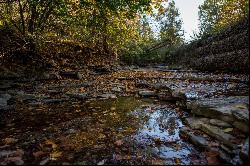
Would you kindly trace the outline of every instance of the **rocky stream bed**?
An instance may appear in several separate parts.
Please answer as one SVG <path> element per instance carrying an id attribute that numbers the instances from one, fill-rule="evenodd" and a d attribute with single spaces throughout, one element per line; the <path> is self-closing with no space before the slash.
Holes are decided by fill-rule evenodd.
<path id="1" fill-rule="evenodd" d="M 9 73 L 0 76 L 0 165 L 13 164 L 19 165 L 26 164 L 37 164 L 41 165 L 56 164 L 69 165 L 73 164 L 82 165 L 92 164 L 96 165 L 117 164 L 185 165 L 240 164 L 249 163 L 249 75 L 231 74 L 215 74 L 184 70 L 168 70 L 162 67 L 147 68 L 117 67 L 110 69 L 101 68 L 75 71 L 50 71 L 36 75 L 30 75 L 26 73 L 26 76 Z"/>

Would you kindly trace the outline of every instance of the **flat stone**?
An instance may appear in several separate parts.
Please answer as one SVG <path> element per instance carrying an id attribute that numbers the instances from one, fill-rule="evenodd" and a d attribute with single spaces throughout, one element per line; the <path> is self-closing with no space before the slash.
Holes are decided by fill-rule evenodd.
<path id="1" fill-rule="evenodd" d="M 231 127 L 233 126 L 228 123 L 221 120 L 215 119 L 210 119 L 209 123 L 212 125 L 220 127 L 227 128 Z"/>
<path id="2" fill-rule="evenodd" d="M 186 94 L 185 96 L 185 92 L 183 92 L 180 90 L 174 90 L 172 93 L 172 95 L 173 97 L 179 99 L 177 100 L 182 100 L 186 101 L 187 99 Z"/>
<path id="3" fill-rule="evenodd" d="M 185 126 L 184 128 L 180 129 L 180 136 L 186 138 L 193 144 L 203 150 L 210 152 L 215 152 L 219 154 L 219 158 L 226 163 L 231 164 L 231 158 L 230 154 L 225 153 L 224 151 L 216 147 L 210 146 L 212 145 L 210 141 L 204 137 L 202 136 L 198 136 L 193 134 L 192 131 L 188 130 Z"/>
<path id="4" fill-rule="evenodd" d="M 240 121 L 242 121 L 248 124 L 249 124 L 249 109 L 247 104 L 236 104 L 231 107 L 233 107 L 236 109 L 232 110 L 232 113 L 235 118 Z"/>
<path id="5" fill-rule="evenodd" d="M 123 92 L 123 90 L 124 88 L 117 86 L 118 87 L 113 87 L 112 90 L 114 92 L 119 92 L 117 93 Z"/>
<path id="6" fill-rule="evenodd" d="M 151 87 L 157 90 L 166 90 L 170 92 L 172 92 L 171 88 L 168 88 L 170 87 L 166 84 L 162 83 L 155 83 L 157 84 L 153 84 Z"/>
<path id="7" fill-rule="evenodd" d="M 98 97 L 108 99 L 116 99 L 118 97 L 114 94 L 101 94 L 103 95 L 98 95 Z"/>
<path id="8" fill-rule="evenodd" d="M 191 113 L 202 116 L 215 119 L 218 119 L 229 123 L 241 130 L 244 128 L 245 132 L 247 128 L 248 130 L 249 120 L 249 110 L 247 106 L 249 103 L 249 97 L 243 96 L 232 96 L 230 97 L 226 97 L 209 99 L 205 99 L 197 101 L 195 101 L 187 103 L 187 108 L 191 110 Z"/>
<path id="9" fill-rule="evenodd" d="M 81 100 L 83 100 L 87 98 L 88 96 L 88 94 L 86 93 L 66 93 L 66 95 L 68 95 L 70 97 L 75 98 Z"/>
<path id="10" fill-rule="evenodd" d="M 206 124 L 201 124 L 201 130 L 206 133 L 212 137 L 216 138 L 219 141 L 227 146 L 232 149 L 235 149 L 236 147 L 237 146 L 230 141 L 237 139 L 236 138 L 229 134 L 224 132 L 223 130 L 215 126 L 210 125 Z"/>
<path id="11" fill-rule="evenodd" d="M 57 73 L 51 72 L 45 72 L 41 74 L 37 76 L 36 75 L 36 80 L 59 80 L 63 78 Z"/>
<path id="12" fill-rule="evenodd" d="M 209 123 L 209 119 L 207 118 L 193 117 L 189 117 L 184 119 L 185 123 L 187 123 L 187 125 L 191 127 L 193 129 L 200 129 L 202 124 L 207 124 Z"/>
<path id="13" fill-rule="evenodd" d="M 68 99 L 45 99 L 44 98 L 43 103 L 48 104 L 57 104 L 62 103 L 66 101 L 68 101 Z"/>
<path id="14" fill-rule="evenodd" d="M 143 80 L 138 80 L 135 82 L 135 86 L 138 88 L 151 88 L 151 86 L 147 81 Z"/>
<path id="15" fill-rule="evenodd" d="M 43 96 L 35 94 L 28 94 L 22 91 L 18 92 L 17 93 L 17 98 L 18 98 L 24 101 L 34 100 L 38 100 L 47 98 L 50 96 Z"/>
<path id="16" fill-rule="evenodd" d="M 148 97 L 156 97 L 157 95 L 154 91 L 146 90 L 141 90 L 138 92 L 139 96 L 147 98 Z"/>
<path id="17" fill-rule="evenodd" d="M 193 134 L 188 130 L 186 128 L 182 128 L 180 131 L 180 135 L 183 136 L 189 137 L 188 138 L 188 140 L 193 144 L 197 146 L 202 149 L 208 149 L 209 145 L 207 140 L 205 140 L 207 139 L 201 136 L 197 136 Z"/>
<path id="18" fill-rule="evenodd" d="M 77 71 L 61 71 L 60 74 L 61 75 L 68 78 L 77 79 L 82 79 L 82 74 Z"/>
<path id="19" fill-rule="evenodd" d="M 167 91 L 162 91 L 158 93 L 158 97 L 160 100 L 167 101 L 175 101 L 177 100 L 173 97 L 171 92 Z"/>

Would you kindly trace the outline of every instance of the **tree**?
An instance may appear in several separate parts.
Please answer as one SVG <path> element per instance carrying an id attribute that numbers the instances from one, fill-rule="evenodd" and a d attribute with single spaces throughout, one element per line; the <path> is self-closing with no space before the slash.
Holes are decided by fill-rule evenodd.
<path id="1" fill-rule="evenodd" d="M 219 31 L 230 24 L 238 20 L 243 17 L 247 17 L 249 14 L 249 7 L 248 9 L 249 4 L 249 0 L 205 0 L 203 4 L 199 6 L 199 28 L 200 34 L 204 35 L 209 34 L 215 33 Z"/>
<path id="2" fill-rule="evenodd" d="M 159 10 L 157 17 L 157 19 L 160 23 L 160 40 L 166 42 L 167 42 L 171 45 L 169 46 L 176 46 L 182 43 L 183 42 L 183 38 L 181 37 L 185 34 L 184 33 L 182 29 L 182 21 L 180 18 L 180 14 L 178 8 L 175 7 L 175 3 L 173 0 L 169 2 L 166 8 L 163 6 L 160 7 Z"/>

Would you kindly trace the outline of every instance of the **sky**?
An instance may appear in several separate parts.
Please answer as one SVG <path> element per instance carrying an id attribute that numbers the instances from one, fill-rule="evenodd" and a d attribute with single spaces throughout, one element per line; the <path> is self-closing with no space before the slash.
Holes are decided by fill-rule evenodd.
<path id="1" fill-rule="evenodd" d="M 185 38 L 187 41 L 191 39 L 190 37 L 193 33 L 193 31 L 198 31 L 198 6 L 202 4 L 204 0 L 175 0 L 176 6 L 179 10 L 180 14 L 181 19 L 182 17 L 183 23 L 183 28 L 185 32 Z"/>

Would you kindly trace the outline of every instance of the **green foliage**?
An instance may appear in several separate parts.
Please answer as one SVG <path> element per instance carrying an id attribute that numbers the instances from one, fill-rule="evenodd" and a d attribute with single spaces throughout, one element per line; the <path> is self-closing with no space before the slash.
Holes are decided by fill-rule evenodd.
<path id="1" fill-rule="evenodd" d="M 179 45 L 184 42 L 183 41 L 184 39 L 182 38 L 184 34 L 183 30 L 182 29 L 182 25 L 183 23 L 181 19 L 180 20 L 180 15 L 179 11 L 175 6 L 175 2 L 172 0 L 172 2 L 171 0 L 166 8 L 165 8 L 162 6 L 159 10 L 157 17 L 156 18 L 158 22 L 159 20 L 160 26 L 160 40 L 164 42 L 168 42 L 170 47 Z"/>
<path id="2" fill-rule="evenodd" d="M 243 17 L 247 17 L 249 14 L 249 0 L 205 0 L 203 4 L 199 6 L 199 22 L 200 20 L 199 29 L 200 31 L 198 35 L 200 37 L 203 35 L 213 34 L 222 30 L 222 29 Z"/>

